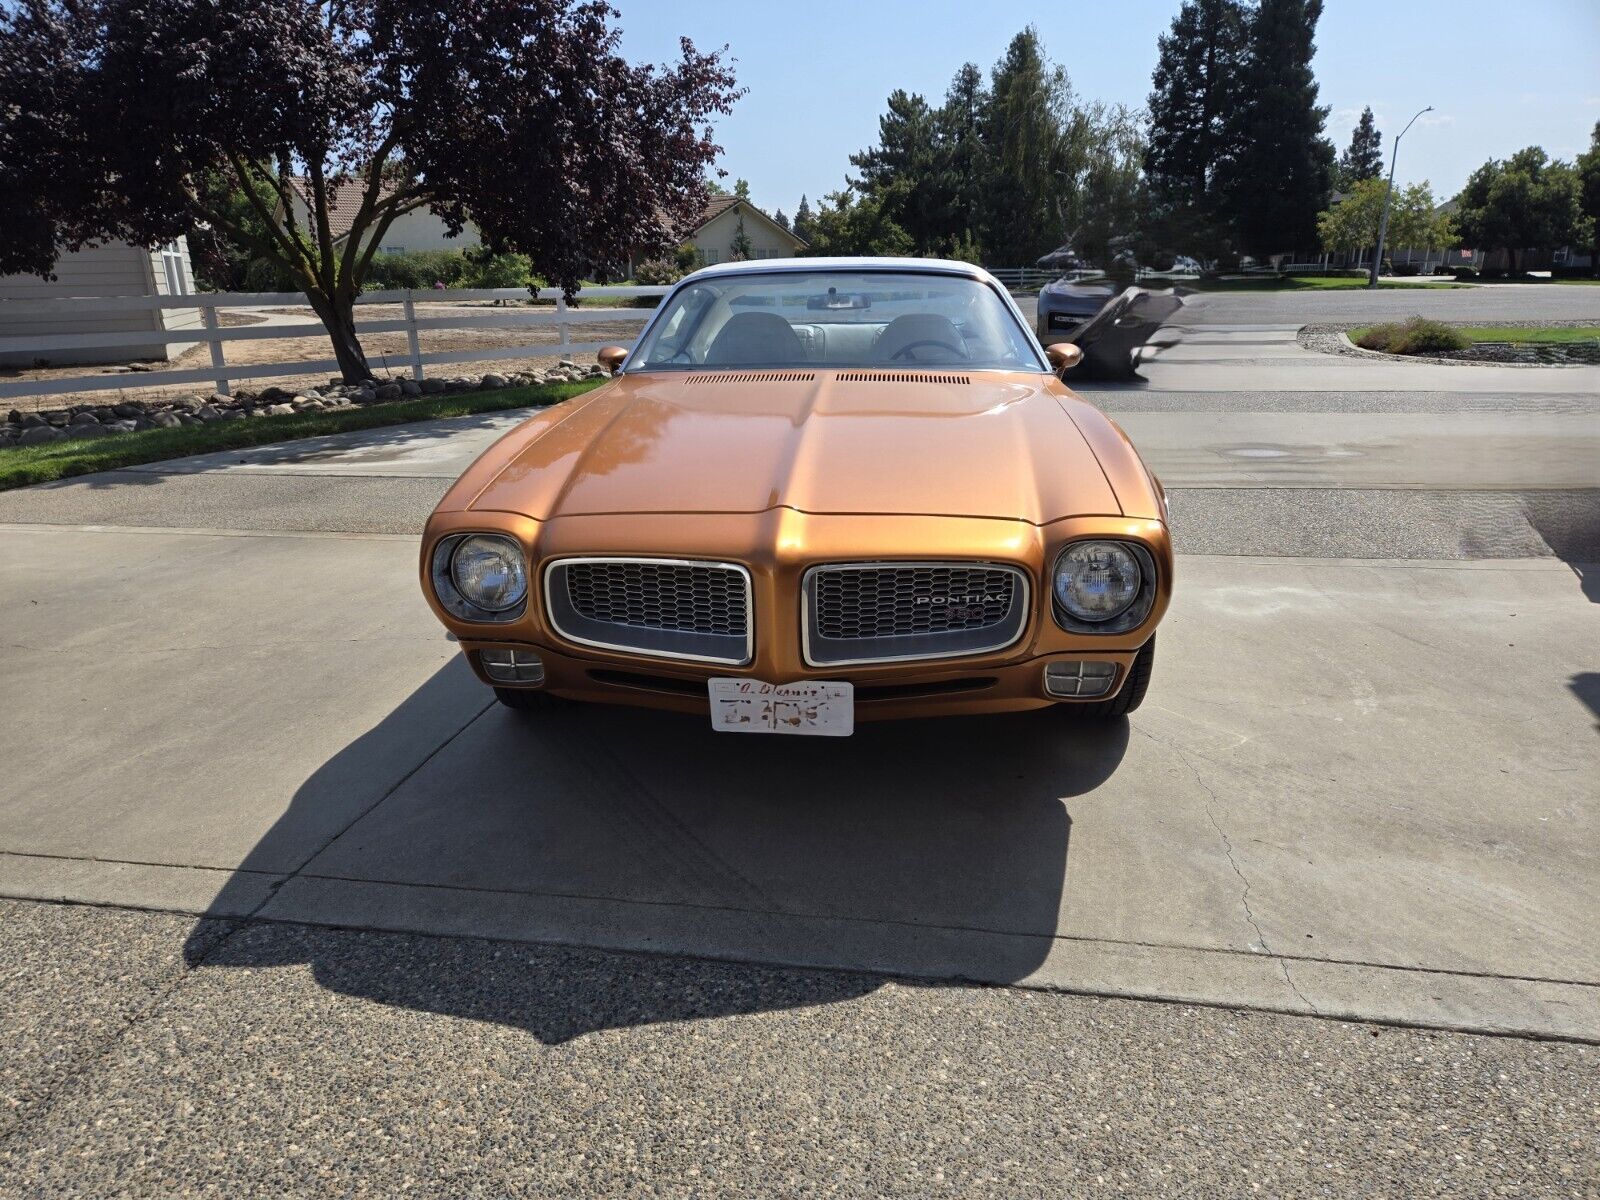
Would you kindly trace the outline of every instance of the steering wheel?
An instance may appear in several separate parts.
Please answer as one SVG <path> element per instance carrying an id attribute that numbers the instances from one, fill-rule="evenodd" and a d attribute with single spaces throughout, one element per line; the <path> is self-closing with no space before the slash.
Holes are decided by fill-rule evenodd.
<path id="1" fill-rule="evenodd" d="M 959 359 L 963 359 L 967 356 L 964 349 L 956 347 L 935 339 L 923 339 L 908 343 L 900 348 L 890 356 L 891 361 L 899 360 L 906 357 L 919 348 L 937 348 L 948 352 Z"/>

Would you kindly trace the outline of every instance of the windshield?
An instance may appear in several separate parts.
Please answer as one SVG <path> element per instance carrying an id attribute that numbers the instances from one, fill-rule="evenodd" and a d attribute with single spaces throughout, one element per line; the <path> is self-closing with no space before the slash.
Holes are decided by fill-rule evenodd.
<path id="1" fill-rule="evenodd" d="M 651 369 L 939 366 L 969 369 L 1046 370 L 1029 335 L 994 289 L 979 280 L 958 276 L 901 271 L 734 272 L 687 285 L 670 297 L 631 362 L 630 369 Z"/>

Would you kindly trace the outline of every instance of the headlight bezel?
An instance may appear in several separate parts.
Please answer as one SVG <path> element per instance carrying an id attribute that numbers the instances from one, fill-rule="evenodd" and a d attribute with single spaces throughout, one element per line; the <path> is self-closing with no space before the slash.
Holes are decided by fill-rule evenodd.
<path id="1" fill-rule="evenodd" d="M 440 604 L 453 616 L 460 620 L 488 624 L 506 624 L 520 619 L 527 612 L 533 585 L 531 566 L 526 549 L 512 535 L 492 530 L 471 530 L 452 534 L 442 538 L 435 544 L 430 561 L 430 576 L 434 593 Z M 456 553 L 463 543 L 477 537 L 502 543 L 513 551 L 521 561 L 523 585 L 520 597 L 504 609 L 490 610 L 471 601 L 462 593 L 456 582 L 454 563 Z"/>
<path id="2" fill-rule="evenodd" d="M 1091 536 L 1074 539 L 1062 545 L 1052 560 L 1048 582 L 1052 613 L 1058 626 L 1070 632 L 1103 635 L 1122 634 L 1139 627 L 1147 619 L 1156 599 L 1158 581 L 1154 557 L 1146 547 L 1139 543 L 1125 538 Z M 1112 617 L 1098 620 L 1082 618 L 1070 612 L 1060 601 L 1056 586 L 1063 560 L 1069 551 L 1090 543 L 1101 543 L 1115 546 L 1131 554 L 1140 572 L 1140 585 L 1129 605 Z"/>

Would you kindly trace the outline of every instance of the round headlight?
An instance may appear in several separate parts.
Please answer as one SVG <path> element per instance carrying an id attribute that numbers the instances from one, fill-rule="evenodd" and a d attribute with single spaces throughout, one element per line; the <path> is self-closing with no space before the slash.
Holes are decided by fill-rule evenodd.
<path id="1" fill-rule="evenodd" d="M 465 538 L 454 548 L 450 565 L 451 580 L 462 597 L 471 604 L 488 612 L 504 612 L 522 603 L 528 589 L 525 561 L 521 550 L 507 538 L 487 535 L 474 535 Z"/>
<path id="2" fill-rule="evenodd" d="M 1099 623 L 1110 620 L 1125 612 L 1138 598 L 1142 584 L 1142 572 L 1137 557 L 1126 547 L 1115 542 L 1085 541 L 1070 544 L 1057 559 L 1054 583 L 1054 595 L 1067 614 L 1080 621 Z"/>

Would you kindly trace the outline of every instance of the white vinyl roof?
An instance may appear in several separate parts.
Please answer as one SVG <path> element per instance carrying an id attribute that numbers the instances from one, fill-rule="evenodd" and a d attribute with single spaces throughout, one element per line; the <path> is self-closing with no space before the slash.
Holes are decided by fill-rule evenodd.
<path id="1" fill-rule="evenodd" d="M 960 275 L 981 280 L 999 286 L 998 281 L 980 267 L 963 261 L 912 257 L 863 256 L 859 257 L 814 257 L 779 259 L 761 259 L 710 265 L 685 276 L 686 280 L 706 279 L 735 274 L 771 272 L 874 271 L 901 271 Z"/>

